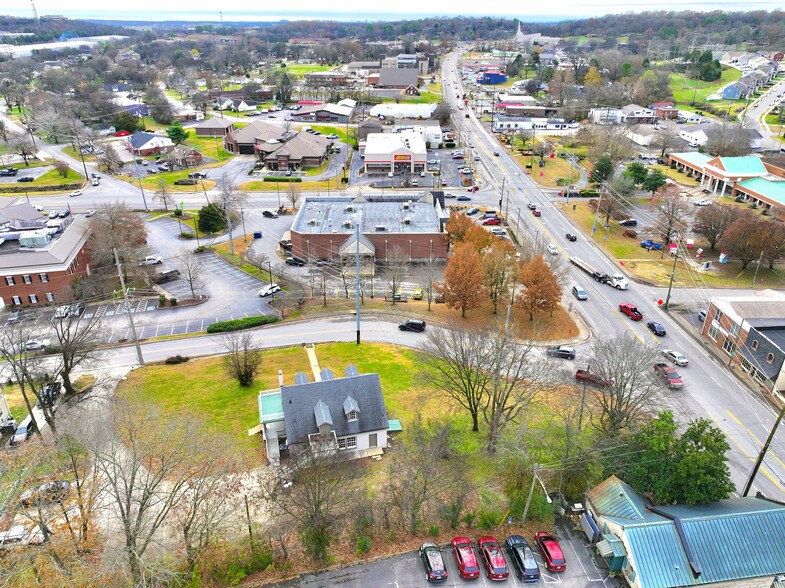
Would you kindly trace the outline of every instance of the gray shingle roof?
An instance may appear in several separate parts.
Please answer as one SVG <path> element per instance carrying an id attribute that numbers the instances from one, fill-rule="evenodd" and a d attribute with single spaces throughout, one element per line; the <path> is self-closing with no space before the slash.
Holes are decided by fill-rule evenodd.
<path id="1" fill-rule="evenodd" d="M 258 141 L 267 141 L 271 139 L 280 140 L 283 136 L 283 131 L 280 127 L 259 121 L 254 121 L 242 129 L 236 130 L 231 133 L 231 137 L 238 143 L 247 144 L 253 144 Z"/>
<path id="2" fill-rule="evenodd" d="M 306 442 L 309 434 L 317 433 L 319 418 L 324 422 L 330 422 L 325 419 L 330 417 L 337 437 L 379 430 L 386 430 L 388 426 L 387 417 L 378 374 L 372 373 L 317 382 L 310 382 L 281 387 L 281 393 L 288 444 Z M 344 411 L 344 404 L 350 396 L 357 404 L 358 420 L 349 422 Z"/>
<path id="3" fill-rule="evenodd" d="M 149 132 L 137 131 L 128 137 L 128 141 L 134 149 L 140 149 L 145 145 L 152 140 L 161 136 Z"/>
<path id="4" fill-rule="evenodd" d="M 378 86 L 407 86 L 412 85 L 416 86 L 418 82 L 418 70 L 413 68 L 382 68 L 379 73 L 379 79 Z"/>
<path id="5" fill-rule="evenodd" d="M 225 129 L 233 125 L 233 121 L 228 120 L 220 118 L 207 118 L 195 125 L 195 128 L 221 129 Z"/>

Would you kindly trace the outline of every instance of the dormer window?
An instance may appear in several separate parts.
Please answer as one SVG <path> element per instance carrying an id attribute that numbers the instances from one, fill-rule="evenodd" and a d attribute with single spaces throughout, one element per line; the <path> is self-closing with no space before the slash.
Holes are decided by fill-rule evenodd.
<path id="1" fill-rule="evenodd" d="M 350 422 L 359 420 L 358 419 L 358 412 L 354 410 L 351 410 L 347 415 L 347 420 Z"/>

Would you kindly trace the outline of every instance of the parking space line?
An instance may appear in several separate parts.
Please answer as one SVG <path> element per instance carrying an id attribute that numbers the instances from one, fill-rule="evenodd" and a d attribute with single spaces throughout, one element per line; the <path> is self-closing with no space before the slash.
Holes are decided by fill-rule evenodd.
<path id="1" fill-rule="evenodd" d="M 590 577 L 589 574 L 577 552 L 571 540 L 566 541 L 575 555 L 575 558 L 578 562 L 582 569 L 584 574 L 590 582 L 596 581 L 600 581 L 605 582 L 601 578 L 596 580 Z"/>

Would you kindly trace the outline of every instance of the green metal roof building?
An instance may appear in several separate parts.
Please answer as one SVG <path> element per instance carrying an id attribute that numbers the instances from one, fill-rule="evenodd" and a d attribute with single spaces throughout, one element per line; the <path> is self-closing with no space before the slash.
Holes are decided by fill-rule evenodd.
<path id="1" fill-rule="evenodd" d="M 655 507 L 616 477 L 611 477 L 587 493 L 587 516 L 592 517 L 601 533 L 596 548 L 612 570 L 620 571 L 632 588 L 665 588 L 709 585 L 723 583 L 723 587 L 770 588 L 776 577 L 785 574 L 785 504 L 760 497 L 733 498 L 706 505 L 675 505 Z"/>

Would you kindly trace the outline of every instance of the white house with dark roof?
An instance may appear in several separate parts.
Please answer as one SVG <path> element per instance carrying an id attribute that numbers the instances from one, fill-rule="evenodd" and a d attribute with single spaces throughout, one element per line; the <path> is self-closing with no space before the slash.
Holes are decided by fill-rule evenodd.
<path id="1" fill-rule="evenodd" d="M 273 464 L 279 464 L 283 459 L 312 443 L 332 443 L 336 451 L 350 453 L 352 458 L 368 457 L 382 454 L 387 445 L 387 432 L 389 425 L 378 374 L 360 374 L 355 366 L 347 366 L 344 377 L 335 378 L 331 369 L 322 369 L 317 381 L 309 381 L 305 373 L 296 373 L 294 385 L 284 385 L 279 371 L 280 388 L 261 392 L 258 397 L 260 424 L 256 430 L 261 430 L 266 443 L 268 460 Z"/>

